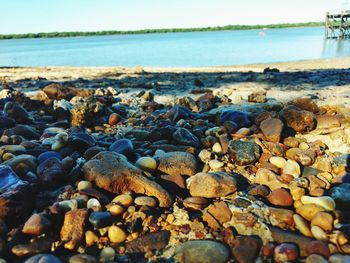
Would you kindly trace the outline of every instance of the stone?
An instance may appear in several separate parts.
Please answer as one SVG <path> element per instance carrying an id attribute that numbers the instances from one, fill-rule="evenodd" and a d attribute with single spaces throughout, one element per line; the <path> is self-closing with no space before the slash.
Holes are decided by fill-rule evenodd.
<path id="1" fill-rule="evenodd" d="M 12 247 L 11 252 L 17 256 L 19 257 L 26 256 L 50 251 L 52 240 L 45 238 L 39 238 L 41 239 L 37 239 L 30 243 L 26 244 L 19 244 Z"/>
<path id="2" fill-rule="evenodd" d="M 176 143 L 178 143 L 182 145 L 187 145 L 191 146 L 196 147 L 196 148 L 200 146 L 200 142 L 199 139 L 188 130 L 185 128 L 178 128 L 174 134 L 173 135 L 173 139 L 174 139 Z"/>
<path id="3" fill-rule="evenodd" d="M 290 206 L 293 204 L 293 200 L 291 195 L 290 194 L 286 189 L 282 188 L 276 188 L 278 189 L 274 189 L 267 197 L 267 198 L 271 204 L 279 206 Z"/>
<path id="4" fill-rule="evenodd" d="M 330 213 L 324 212 L 317 212 L 312 218 L 311 222 L 311 226 L 317 226 L 321 228 L 325 231 L 328 232 L 332 231 L 333 227 L 333 217 Z"/>
<path id="5" fill-rule="evenodd" d="M 157 151 L 155 157 L 158 164 L 158 171 L 168 174 L 173 175 L 184 175 L 191 176 L 195 174 L 197 170 L 197 163 L 196 159 L 192 154 L 184 152 L 172 152 L 166 153 L 161 151 Z"/>
<path id="6" fill-rule="evenodd" d="M 112 205 L 108 207 L 108 211 L 110 212 L 112 216 L 116 216 L 121 215 L 124 211 L 124 210 L 123 206 L 117 204 L 113 204 L 115 205 Z"/>
<path id="7" fill-rule="evenodd" d="M 312 226 L 311 228 L 311 232 L 313 236 L 316 240 L 327 241 L 328 241 L 328 236 L 327 234 L 321 227 L 317 226 Z"/>
<path id="8" fill-rule="evenodd" d="M 225 223 L 231 220 L 232 214 L 226 203 L 222 201 L 218 201 L 208 207 L 206 211 L 212 215 L 219 223 L 223 225 Z"/>
<path id="9" fill-rule="evenodd" d="M 7 102 L 4 106 L 3 112 L 5 113 L 5 116 L 9 117 L 15 120 L 19 123 L 30 123 L 31 121 L 28 113 L 19 103 L 15 102 Z"/>
<path id="10" fill-rule="evenodd" d="M 222 112 L 219 119 L 221 124 L 222 124 L 225 122 L 229 121 L 233 122 L 238 125 L 239 128 L 244 127 L 248 127 L 252 124 L 247 113 L 239 111 L 233 110 L 229 110 Z"/>
<path id="11" fill-rule="evenodd" d="M 287 185 L 282 182 L 276 174 L 269 170 L 264 168 L 259 168 L 257 172 L 256 173 L 254 180 L 255 183 L 265 185 L 271 189 L 272 190 L 274 190 L 280 188 L 288 188 Z"/>
<path id="12" fill-rule="evenodd" d="M 75 94 L 74 89 L 69 87 L 66 87 L 60 84 L 56 83 L 53 83 L 46 86 L 42 89 L 44 93 L 48 96 L 49 99 L 56 100 L 66 99 L 68 100 L 72 98 Z"/>
<path id="13" fill-rule="evenodd" d="M 248 96 L 248 102 L 257 103 L 263 103 L 267 101 L 266 96 L 266 90 L 259 90 L 254 92 L 249 95 Z"/>
<path id="14" fill-rule="evenodd" d="M 14 135 L 21 136 L 26 139 L 29 140 L 35 140 L 39 139 L 40 136 L 36 129 L 34 127 L 27 125 L 17 124 L 16 126 L 5 130 L 3 133 L 3 135 L 11 136 Z"/>
<path id="15" fill-rule="evenodd" d="M 51 226 L 51 222 L 42 214 L 39 214 L 35 213 L 27 220 L 23 227 L 22 232 L 26 234 L 35 235 L 40 235 L 47 231 Z"/>
<path id="16" fill-rule="evenodd" d="M 77 186 L 77 188 L 79 191 L 82 190 L 88 189 L 92 188 L 92 186 L 91 182 L 87 181 L 80 181 Z"/>
<path id="17" fill-rule="evenodd" d="M 298 108 L 291 106 L 287 106 L 281 113 L 282 117 L 285 119 L 287 126 L 291 128 L 296 132 L 302 132 L 311 131 L 315 128 L 316 124 L 315 118 L 313 113 L 308 111 L 302 110 Z"/>
<path id="18" fill-rule="evenodd" d="M 283 157 L 276 156 L 272 156 L 271 158 L 270 156 L 269 162 L 275 166 L 279 168 L 283 169 L 284 165 L 285 166 L 287 162 Z"/>
<path id="19" fill-rule="evenodd" d="M 66 173 L 63 168 L 61 161 L 55 157 L 50 157 L 52 158 L 47 159 L 38 166 L 37 171 L 37 175 L 39 180 L 42 185 L 47 186 L 53 186 L 58 182 L 59 182 L 63 180 Z"/>
<path id="20" fill-rule="evenodd" d="M 126 207 L 130 206 L 133 202 L 134 201 L 131 195 L 127 194 L 121 194 L 123 195 L 119 195 L 115 197 L 112 201 L 112 203 L 119 204 L 125 207 Z"/>
<path id="21" fill-rule="evenodd" d="M 123 243 L 126 239 L 126 232 L 125 234 L 124 230 L 117 226 L 110 226 L 108 230 L 108 235 L 110 242 L 115 243 Z"/>
<path id="22" fill-rule="evenodd" d="M 145 171 L 152 172 L 154 172 L 157 168 L 157 163 L 155 159 L 151 157 L 140 157 L 135 164 L 136 166 Z"/>
<path id="23" fill-rule="evenodd" d="M 140 169 L 134 166 L 127 161 L 126 157 L 120 154 L 112 152 L 101 152 L 83 165 L 82 170 L 87 181 L 94 182 L 99 187 L 105 190 L 115 193 L 124 193 L 130 191 L 156 197 L 158 199 L 160 207 L 168 207 L 172 205 L 172 197 L 158 184 L 145 177 Z"/>
<path id="24" fill-rule="evenodd" d="M 238 185 L 237 174 L 231 174 L 223 172 L 212 172 L 208 173 L 199 173 L 194 176 L 190 177 L 187 181 L 187 188 L 189 189 L 191 196 L 198 197 L 212 198 L 219 197 L 223 197 L 233 193 L 237 191 Z"/>
<path id="25" fill-rule="evenodd" d="M 298 178 L 301 174 L 300 166 L 299 165 L 296 161 L 292 160 L 287 160 L 286 164 L 283 168 L 283 173 L 285 174 L 289 174 L 296 178 Z"/>
<path id="26" fill-rule="evenodd" d="M 307 257 L 305 263 L 328 263 L 328 261 L 323 257 L 319 255 L 315 254 L 311 254 L 311 255 Z"/>
<path id="27" fill-rule="evenodd" d="M 283 129 L 283 122 L 280 120 L 276 118 L 271 118 L 261 122 L 260 127 L 261 130 L 268 141 L 275 142 L 279 142 L 281 138 L 281 134 Z"/>
<path id="28" fill-rule="evenodd" d="M 319 109 L 316 103 L 310 98 L 306 97 L 307 98 L 297 98 L 293 100 L 288 103 L 290 105 L 292 105 L 299 108 L 300 109 L 315 113 L 318 113 L 319 111 Z"/>
<path id="29" fill-rule="evenodd" d="M 37 254 L 27 259 L 24 263 L 64 263 L 59 258 L 51 254 Z"/>
<path id="30" fill-rule="evenodd" d="M 274 256 L 275 262 L 280 263 L 289 261 L 293 261 L 297 260 L 299 256 L 299 252 L 298 248 L 295 244 L 289 243 L 283 243 L 275 247 L 274 254 Z"/>
<path id="31" fill-rule="evenodd" d="M 58 153 L 53 151 L 49 151 L 45 152 L 39 155 L 37 159 L 39 163 L 42 163 L 48 159 L 49 159 L 53 157 L 58 158 L 56 159 L 62 160 L 62 158 L 61 154 Z"/>
<path id="32" fill-rule="evenodd" d="M 336 203 L 336 207 L 339 209 L 346 210 L 349 208 L 350 204 L 350 183 L 342 183 L 341 185 L 335 186 L 330 189 L 330 196 Z"/>
<path id="33" fill-rule="evenodd" d="M 214 262 L 219 263 L 225 263 L 229 260 L 230 254 L 228 248 L 223 244 L 215 241 L 205 240 L 192 240 L 179 245 L 176 249 L 174 257 L 177 262 L 184 263 L 194 263 L 198 262 L 205 263 L 210 263 Z"/>
<path id="34" fill-rule="evenodd" d="M 136 205 L 142 206 L 155 207 L 157 206 L 157 202 L 154 198 L 145 196 L 140 196 L 142 197 L 136 197 L 134 202 L 135 202 Z"/>
<path id="35" fill-rule="evenodd" d="M 334 200 L 331 197 L 327 196 L 314 197 L 310 196 L 305 196 L 301 197 L 301 202 L 306 205 L 307 204 L 314 204 L 318 205 L 322 207 L 326 210 L 328 211 L 332 211 L 335 210 L 336 204 Z"/>
<path id="36" fill-rule="evenodd" d="M 97 199 L 93 198 L 91 198 L 91 200 L 90 198 L 86 204 L 86 208 L 89 209 L 93 209 L 91 210 L 98 212 L 96 211 L 101 211 L 102 209 L 102 207 L 100 203 Z"/>
<path id="37" fill-rule="evenodd" d="M 26 185 L 26 183 L 20 179 L 14 171 L 9 166 L 5 165 L 0 165 L 0 191 L 3 192 L 8 191 L 15 190 L 20 187 Z"/>
<path id="38" fill-rule="evenodd" d="M 242 263 L 254 263 L 256 258 L 258 257 L 262 244 L 261 240 L 256 237 L 250 236 L 240 236 L 233 240 L 233 246 L 231 249 L 233 255 L 237 262 Z"/>
<path id="39" fill-rule="evenodd" d="M 89 217 L 89 222 L 96 228 L 103 228 L 112 225 L 112 224 L 114 220 L 110 212 L 92 212 Z"/>
<path id="40" fill-rule="evenodd" d="M 18 168 L 20 169 L 23 165 L 27 167 L 29 171 L 35 171 L 37 168 L 37 164 L 36 159 L 34 156 L 27 154 L 23 154 L 16 156 L 2 163 L 2 165 L 11 167 L 16 173 Z"/>
<path id="41" fill-rule="evenodd" d="M 16 125 L 16 121 L 12 118 L 4 116 L 0 116 L 0 125 L 1 129 L 5 129 L 13 127 Z"/>
<path id="42" fill-rule="evenodd" d="M 93 256 L 86 254 L 78 254 L 69 258 L 69 263 L 96 263 L 98 262 L 96 258 Z"/>
<path id="43" fill-rule="evenodd" d="M 74 126 L 78 126 L 89 127 L 93 126 L 99 121 L 102 116 L 105 116 L 105 105 L 91 97 L 89 98 L 83 99 L 74 104 L 72 108 L 70 109 L 71 117 L 71 125 Z"/>
<path id="44" fill-rule="evenodd" d="M 99 238 L 93 231 L 88 230 L 88 231 L 85 232 L 85 242 L 88 247 L 93 245 L 94 244 L 98 242 Z"/>
<path id="45" fill-rule="evenodd" d="M 187 197 L 187 198 L 183 200 L 183 204 L 185 208 L 192 210 L 200 210 L 204 209 L 207 205 L 208 204 L 208 200 L 206 198 L 200 197 Z"/>
<path id="46" fill-rule="evenodd" d="M 229 153 L 231 160 L 235 162 L 239 165 L 245 165 L 250 164 L 255 162 L 259 159 L 260 155 L 260 148 L 256 143 L 248 141 L 235 140 L 231 140 L 229 144 Z"/>
<path id="47" fill-rule="evenodd" d="M 114 248 L 110 247 L 104 247 L 101 251 L 100 255 L 100 259 L 99 262 L 113 262 L 116 255 L 116 252 Z"/>
<path id="48" fill-rule="evenodd" d="M 119 114 L 115 113 L 113 113 L 109 116 L 108 120 L 108 124 L 112 126 L 117 125 L 122 119 L 122 118 Z"/>
<path id="49" fill-rule="evenodd" d="M 336 116 L 330 115 L 319 115 L 317 116 L 316 117 L 317 125 L 317 129 L 329 129 L 339 127 L 341 126 L 341 124 L 339 120 Z"/>
<path id="50" fill-rule="evenodd" d="M 326 258 L 329 258 L 330 254 L 331 254 L 329 249 L 327 243 L 322 241 L 312 241 L 306 245 L 306 251 L 308 255 L 315 254 L 323 256 Z"/>
<path id="51" fill-rule="evenodd" d="M 304 205 L 299 206 L 301 207 L 297 207 L 296 212 L 304 218 L 309 221 L 311 221 L 314 216 L 319 212 L 321 211 L 325 211 L 326 210 L 322 207 L 316 204 L 306 204 Z"/>
<path id="52" fill-rule="evenodd" d="M 132 153 L 134 149 L 133 145 L 131 141 L 132 140 L 126 139 L 120 139 L 116 141 L 109 147 L 109 149 L 110 151 L 125 155 L 128 155 Z"/>
<path id="53" fill-rule="evenodd" d="M 79 210 L 70 211 L 65 214 L 64 221 L 63 225 L 60 231 L 60 236 L 62 241 L 65 242 L 64 247 L 67 249 L 72 250 L 82 243 L 84 239 L 84 230 L 85 224 L 88 214 L 88 212 L 84 209 L 77 209 Z"/>
<path id="54" fill-rule="evenodd" d="M 298 214 L 294 214 L 293 217 L 293 219 L 295 223 L 296 228 L 305 236 L 309 237 L 313 237 L 313 236 L 310 229 L 308 222 L 303 218 L 299 215 Z"/>
<path id="55" fill-rule="evenodd" d="M 170 233 L 169 231 L 161 230 L 162 231 L 151 233 L 149 233 L 142 236 L 129 242 L 126 242 L 126 251 L 129 253 L 143 253 L 149 251 L 156 250 L 160 250 L 166 247 L 168 244 L 170 237 Z"/>
<path id="56" fill-rule="evenodd" d="M 350 256 L 348 255 L 336 254 L 334 254 L 330 256 L 328 260 L 329 260 L 330 263 L 345 263 L 350 262 Z"/>
<path id="57" fill-rule="evenodd" d="M 224 166 L 226 164 L 217 160 L 211 160 L 209 163 L 210 168 L 213 170 L 218 170 Z"/>
<path id="58" fill-rule="evenodd" d="M 70 134 L 68 140 L 71 146 L 75 149 L 80 152 L 84 152 L 85 151 L 89 148 L 95 146 L 96 142 L 95 138 L 89 134 L 85 132 L 74 132 Z"/>

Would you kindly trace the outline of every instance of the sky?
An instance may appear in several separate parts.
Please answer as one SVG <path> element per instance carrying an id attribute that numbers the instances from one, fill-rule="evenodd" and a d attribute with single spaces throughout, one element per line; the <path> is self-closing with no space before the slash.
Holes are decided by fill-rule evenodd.
<path id="1" fill-rule="evenodd" d="M 323 21 L 327 11 L 339 11 L 346 6 L 346 0 L 214 0 L 0 0 L 0 34 L 34 33 L 41 32 L 84 31 L 115 30 L 133 30 L 155 28 L 183 28 L 196 27 L 219 26 L 237 24 L 261 24 Z"/>

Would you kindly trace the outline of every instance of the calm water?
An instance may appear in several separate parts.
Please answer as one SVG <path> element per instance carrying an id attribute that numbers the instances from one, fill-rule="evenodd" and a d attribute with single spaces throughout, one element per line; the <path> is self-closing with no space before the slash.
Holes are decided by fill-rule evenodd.
<path id="1" fill-rule="evenodd" d="M 324 40 L 324 33 L 322 27 L 309 28 L 261 30 L 231 31 L 203 32 L 132 35 L 104 36 L 68 38 L 36 39 L 0 40 L 0 66 L 157 66 L 161 67 L 184 66 L 203 66 L 232 65 L 252 63 L 263 63 L 309 59 L 328 58 L 344 56 L 350 56 L 350 40 L 339 41 L 333 40 Z"/>

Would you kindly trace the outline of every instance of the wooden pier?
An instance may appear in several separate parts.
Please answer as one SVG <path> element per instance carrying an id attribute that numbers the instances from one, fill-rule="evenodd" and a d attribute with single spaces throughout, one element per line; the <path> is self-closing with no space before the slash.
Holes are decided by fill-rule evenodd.
<path id="1" fill-rule="evenodd" d="M 350 10 L 349 10 L 336 14 L 332 14 L 328 13 L 326 14 L 325 29 L 325 37 L 329 39 L 329 38 L 340 39 L 350 38 Z"/>

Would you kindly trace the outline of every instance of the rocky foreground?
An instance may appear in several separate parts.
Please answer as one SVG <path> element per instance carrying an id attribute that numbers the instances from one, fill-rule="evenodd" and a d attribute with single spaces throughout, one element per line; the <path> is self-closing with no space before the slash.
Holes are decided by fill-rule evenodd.
<path id="1" fill-rule="evenodd" d="M 85 80 L 55 81 L 39 78 L 4 81 L 0 93 L 0 258 L 0 262 L 68 262 L 72 263 L 113 262 L 295 262 L 350 262 L 350 108 L 347 96 L 336 106 L 326 98 L 338 95 L 334 86 L 322 93 L 320 86 L 325 82 L 348 92 L 349 70 L 338 71 L 285 73 L 275 69 L 266 69 L 263 74 L 237 73 L 198 75 L 166 74 L 157 76 L 158 82 L 151 81 L 146 72 L 139 72 L 144 78 L 114 79 Z M 270 87 L 249 86 L 247 96 L 237 99 L 237 85 L 214 87 L 218 81 L 228 84 L 226 80 L 235 80 L 244 90 L 244 82 L 259 82 L 268 80 Z M 280 88 L 281 93 L 268 93 L 272 83 L 275 89 Z M 165 92 L 173 95 L 165 98 L 161 85 L 167 86 Z M 130 94 L 129 88 L 142 90 Z"/>

